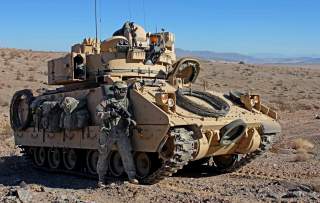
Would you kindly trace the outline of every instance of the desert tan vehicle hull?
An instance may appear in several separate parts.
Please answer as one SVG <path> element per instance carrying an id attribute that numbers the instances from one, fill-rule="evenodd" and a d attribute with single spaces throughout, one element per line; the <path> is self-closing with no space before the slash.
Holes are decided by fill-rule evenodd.
<path id="1" fill-rule="evenodd" d="M 142 91 L 135 89 L 130 90 L 130 97 L 133 105 L 134 113 L 138 126 L 132 133 L 132 139 L 133 147 L 135 152 L 150 153 L 159 154 L 156 156 L 162 157 L 162 147 L 169 142 L 170 136 L 170 129 L 177 128 L 182 128 L 192 130 L 193 134 L 194 147 L 189 161 L 200 160 L 207 157 L 224 156 L 238 154 L 247 154 L 255 151 L 259 148 L 261 141 L 261 134 L 274 134 L 279 133 L 280 128 L 276 121 L 265 114 L 255 109 L 251 111 L 237 105 L 225 98 L 222 94 L 210 92 L 224 99 L 230 106 L 230 112 L 224 117 L 218 118 L 202 117 L 180 107 L 176 105 L 175 113 L 168 114 L 156 104 L 156 93 L 159 91 L 154 87 L 145 87 Z M 93 175 L 95 172 L 95 164 L 97 156 L 98 142 L 98 138 L 100 133 L 100 122 L 96 117 L 96 106 L 102 101 L 103 95 L 100 87 L 88 89 L 50 94 L 41 96 L 39 98 L 47 100 L 60 100 L 65 97 L 72 97 L 77 98 L 86 94 L 90 116 L 92 118 L 91 125 L 83 129 L 51 133 L 35 127 L 30 127 L 22 131 L 15 131 L 15 143 L 32 153 L 37 153 L 33 151 L 39 148 L 67 150 L 72 149 L 85 151 L 86 163 L 85 169 Z M 220 140 L 220 129 L 235 120 L 241 118 L 247 125 L 244 135 L 237 137 L 230 145 L 221 145 Z M 166 91 L 170 92 L 175 91 L 174 87 L 167 83 L 165 85 Z M 265 126 L 269 127 L 267 132 Z"/>
<path id="2" fill-rule="evenodd" d="M 184 127 L 190 126 L 198 129 L 202 133 L 197 136 L 201 148 L 206 149 L 193 158 L 200 159 L 209 156 L 238 153 L 246 154 L 257 149 L 260 141 L 260 134 L 263 133 L 263 124 L 274 125 L 274 131 L 269 133 L 279 133 L 278 123 L 273 119 L 257 110 L 251 112 L 245 109 L 235 105 L 230 101 L 226 100 L 231 106 L 230 112 L 223 118 L 207 118 L 196 115 L 178 106 L 175 114 L 170 115 L 165 112 L 155 104 L 154 94 L 156 91 L 150 87 L 150 91 L 145 89 L 143 93 L 136 90 L 132 90 L 131 95 L 131 100 L 133 104 L 135 118 L 137 122 L 139 130 L 134 130 L 132 139 L 134 151 L 157 152 L 161 142 L 167 134 L 170 128 L 179 126 Z M 31 127 L 23 131 L 15 131 L 15 143 L 22 146 L 67 147 L 83 149 L 97 149 L 98 145 L 97 139 L 100 133 L 100 122 L 96 117 L 96 106 L 102 101 L 102 97 L 100 87 L 90 89 L 57 94 L 41 96 L 43 99 L 60 100 L 65 97 L 78 97 L 84 94 L 87 95 L 88 106 L 92 121 L 92 125 L 84 129 L 60 132 L 58 133 L 50 133 L 43 130 Z M 242 118 L 247 124 L 249 129 L 254 129 L 253 135 L 242 137 L 231 146 L 223 147 L 219 144 L 219 129 L 235 120 L 235 118 Z M 213 93 L 221 96 L 223 99 L 223 94 Z M 238 147 L 242 149 L 237 151 Z"/>

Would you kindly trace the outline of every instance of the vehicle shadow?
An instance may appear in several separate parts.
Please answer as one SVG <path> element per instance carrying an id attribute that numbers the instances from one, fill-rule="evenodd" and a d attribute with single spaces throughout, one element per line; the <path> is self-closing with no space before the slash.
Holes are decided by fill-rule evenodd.
<path id="1" fill-rule="evenodd" d="M 35 184 L 42 185 L 46 187 L 54 188 L 71 189 L 86 189 L 96 187 L 96 181 L 92 179 L 79 177 L 72 175 L 61 174 L 42 171 L 33 167 L 33 165 L 30 160 L 27 160 L 27 158 L 22 156 L 9 156 L 5 157 L 0 157 L 0 184 L 7 186 L 18 186 L 23 180 L 27 184 Z"/>
<path id="2" fill-rule="evenodd" d="M 34 167 L 33 166 L 32 162 L 23 156 L 19 156 L 15 155 L 15 156 L 0 157 L 0 184 L 7 186 L 18 186 L 23 181 L 27 184 L 34 184 L 41 185 L 45 187 L 61 189 L 86 189 L 95 188 L 97 183 L 97 179 L 81 177 L 76 175 L 60 173 L 56 173 L 40 170 Z M 196 178 L 201 178 L 220 175 L 221 173 L 217 172 L 211 167 L 207 165 L 195 165 L 191 166 L 187 166 L 180 170 L 173 176 L 177 177 Z M 114 183 L 121 184 L 126 180 L 122 178 L 117 180 L 112 179 L 106 180 L 110 183 Z"/>
<path id="3" fill-rule="evenodd" d="M 180 170 L 175 174 L 173 175 L 176 177 L 197 178 L 202 178 L 216 176 L 221 175 L 222 173 L 216 170 L 211 166 L 205 165 L 194 165 L 190 166 L 186 165 L 182 170 Z"/>

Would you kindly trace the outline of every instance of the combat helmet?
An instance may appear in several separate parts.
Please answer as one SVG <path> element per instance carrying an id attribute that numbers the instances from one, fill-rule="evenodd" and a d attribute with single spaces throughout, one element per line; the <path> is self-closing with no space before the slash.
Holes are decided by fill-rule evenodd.
<path id="1" fill-rule="evenodd" d="M 128 87 L 126 82 L 122 81 L 116 81 L 115 83 L 114 81 L 113 87 L 114 95 L 116 99 L 121 99 L 125 98 L 125 97 L 127 93 L 127 89 Z"/>

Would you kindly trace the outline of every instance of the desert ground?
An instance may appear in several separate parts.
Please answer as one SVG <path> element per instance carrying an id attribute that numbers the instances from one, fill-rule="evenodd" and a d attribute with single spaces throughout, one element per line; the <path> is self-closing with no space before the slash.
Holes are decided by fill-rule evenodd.
<path id="1" fill-rule="evenodd" d="M 174 176 L 166 179 L 157 184 L 151 186 L 133 185 L 127 183 L 117 182 L 110 184 L 106 189 L 95 189 L 95 180 L 62 174 L 54 174 L 36 170 L 25 158 L 21 156 L 19 148 L 15 147 L 9 122 L 9 112 L 10 100 L 15 91 L 26 88 L 36 89 L 47 88 L 47 69 L 46 65 L 48 60 L 64 55 L 64 53 L 46 52 L 37 52 L 30 50 L 0 49 L 0 166 L 0 202 L 7 202 L 168 202 L 320 202 L 320 118 L 316 115 L 320 115 L 320 65 L 307 66 L 257 65 L 206 61 L 202 61 L 202 71 L 194 88 L 202 88 L 204 81 L 208 84 L 208 88 L 220 92 L 226 92 L 236 89 L 260 94 L 264 102 L 279 112 L 282 129 L 281 139 L 267 154 L 236 172 L 227 174 L 215 174 L 207 165 L 191 169 L 184 169 Z"/>

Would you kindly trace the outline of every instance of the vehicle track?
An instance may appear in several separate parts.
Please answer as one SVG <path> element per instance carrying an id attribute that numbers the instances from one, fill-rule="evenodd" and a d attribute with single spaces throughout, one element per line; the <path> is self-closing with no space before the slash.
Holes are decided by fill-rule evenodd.
<path id="1" fill-rule="evenodd" d="M 174 137 L 174 153 L 170 159 L 164 160 L 164 161 L 161 167 L 152 174 L 146 178 L 142 179 L 142 183 L 147 184 L 153 184 L 158 182 L 166 177 L 171 176 L 179 170 L 183 168 L 183 166 L 187 165 L 190 160 L 192 159 L 192 155 L 194 152 L 194 142 L 192 136 L 193 132 L 187 130 L 183 128 L 178 128 L 171 130 L 170 135 L 170 136 Z"/>
<path id="2" fill-rule="evenodd" d="M 148 176 L 139 180 L 143 184 L 154 184 L 162 180 L 167 177 L 171 176 L 179 170 L 183 168 L 192 159 L 192 155 L 195 151 L 194 146 L 194 141 L 192 137 L 193 132 L 188 130 L 184 128 L 175 128 L 170 131 L 170 136 L 173 137 L 174 148 L 172 156 L 165 160 L 164 159 L 161 166 Z M 85 169 L 81 168 L 77 170 L 72 170 L 72 171 L 60 168 L 54 169 L 47 167 L 40 167 L 34 164 L 33 163 L 34 168 L 45 172 L 72 175 L 83 178 L 94 179 L 96 180 L 99 176 L 87 173 Z M 114 181 L 121 181 L 126 179 L 123 177 L 117 177 L 107 176 L 106 180 L 111 182 Z M 26 149 L 23 154 L 32 162 L 32 155 L 28 154 Z"/>

